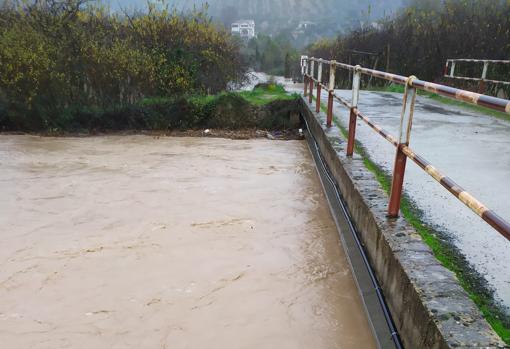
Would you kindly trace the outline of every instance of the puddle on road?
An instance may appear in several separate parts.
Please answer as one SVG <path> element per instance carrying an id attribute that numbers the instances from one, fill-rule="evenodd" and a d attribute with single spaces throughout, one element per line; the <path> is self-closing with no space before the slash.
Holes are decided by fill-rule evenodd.
<path id="1" fill-rule="evenodd" d="M 5 348 L 50 348 L 73 347 L 102 348 L 261 348 L 370 348 L 375 346 L 348 264 L 340 248 L 336 230 L 305 142 L 273 142 L 265 140 L 232 141 L 223 139 L 165 138 L 156 139 L 143 136 L 76 138 L 42 138 L 26 136 L 1 136 L 0 141 L 0 213 L 2 241 L 0 249 L 0 341 Z"/>

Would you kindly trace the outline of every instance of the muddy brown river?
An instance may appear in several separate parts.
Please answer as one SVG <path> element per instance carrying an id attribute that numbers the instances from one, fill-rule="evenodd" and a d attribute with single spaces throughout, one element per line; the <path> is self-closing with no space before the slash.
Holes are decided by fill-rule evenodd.
<path id="1" fill-rule="evenodd" d="M 31 136 L 0 136 L 0 344 L 4 348 L 374 348 L 375 343 L 306 143 L 299 141 L 242 140 L 187 138 L 157 138 L 146 136 L 117 136 L 82 138 L 43 138 Z"/>

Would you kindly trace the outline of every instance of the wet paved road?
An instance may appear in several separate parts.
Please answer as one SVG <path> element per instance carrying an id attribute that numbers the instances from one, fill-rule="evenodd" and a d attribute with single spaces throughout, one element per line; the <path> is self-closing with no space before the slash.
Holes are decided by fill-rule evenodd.
<path id="1" fill-rule="evenodd" d="M 25 136 L 0 136 L 0 235 L 0 348 L 374 348 L 374 342 L 347 262 L 341 250 L 336 230 L 305 142 L 274 142 L 266 140 L 231 141 L 222 139 L 160 138 L 141 136 L 77 138 L 44 138 Z"/>
<path id="2" fill-rule="evenodd" d="M 510 123 L 461 108 L 443 104 L 426 97 L 418 97 L 415 112 L 411 142 L 411 147 L 445 174 L 449 176 L 489 207 L 506 219 L 510 220 Z M 507 269 L 510 264 L 510 243 L 471 211 L 413 163 L 409 161 L 405 182 L 405 190 L 425 213 L 425 220 L 437 228 L 447 232 L 455 239 L 456 244 L 495 290 L 497 297 L 510 307 L 510 274 Z M 360 99 L 360 110 L 375 122 L 393 135 L 398 137 L 398 132 L 402 101 L 402 94 L 361 91 Z M 367 149 L 372 159 L 386 170 L 391 172 L 393 167 L 395 148 L 369 128 L 366 124 L 358 120 L 357 137 Z M 335 115 L 344 126 L 348 126 L 348 111 L 335 102 Z M 351 90 L 337 90 L 336 94 L 350 101 L 352 95 Z M 328 98 L 325 93 L 322 99 Z"/>

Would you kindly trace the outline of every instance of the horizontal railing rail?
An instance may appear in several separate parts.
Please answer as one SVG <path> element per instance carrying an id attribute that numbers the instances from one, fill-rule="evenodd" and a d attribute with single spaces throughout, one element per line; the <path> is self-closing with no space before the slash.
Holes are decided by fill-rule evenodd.
<path id="1" fill-rule="evenodd" d="M 399 213 L 407 159 L 411 160 L 497 231 L 508 240 L 510 240 L 510 223 L 501 217 L 447 176 L 443 174 L 427 160 L 415 152 L 409 147 L 417 90 L 423 90 L 464 102 L 485 107 L 494 110 L 510 114 L 510 100 L 502 99 L 434 83 L 421 80 L 413 76 L 408 77 L 332 61 L 303 56 L 301 64 L 304 78 L 304 95 L 309 98 L 309 104 L 313 102 L 313 91 L 316 87 L 316 113 L 320 112 L 321 106 L 321 90 L 325 89 L 328 93 L 327 116 L 327 126 L 332 127 L 334 98 L 350 111 L 348 133 L 347 156 L 352 156 L 354 151 L 356 128 L 356 120 L 359 118 L 373 130 L 397 148 L 396 152 L 388 210 L 388 217 L 398 217 Z M 388 81 L 405 86 L 400 124 L 399 137 L 395 137 L 375 123 L 358 110 L 359 95 L 362 75 L 366 75 Z M 338 68 L 353 72 L 352 85 L 352 98 L 350 102 L 335 94 L 335 75 Z M 323 81 L 323 65 L 329 66 L 329 80 L 326 85 Z"/>
<path id="2" fill-rule="evenodd" d="M 510 60 L 500 60 L 480 59 L 448 59 L 447 62 L 461 62 L 480 63 L 484 63 L 488 62 L 489 63 L 506 64 L 510 64 Z"/>
<path id="3" fill-rule="evenodd" d="M 510 85 L 510 82 L 501 80 L 487 79 L 488 72 L 490 64 L 510 64 L 510 60 L 491 60 L 469 59 L 448 59 L 445 66 L 444 73 L 444 77 L 447 78 L 468 81 L 472 81 L 479 82 L 479 92 L 483 94 L 486 88 L 486 83 L 490 83 L 496 85 Z M 456 63 L 483 63 L 483 69 L 481 73 L 481 77 L 479 78 L 474 77 L 458 76 L 455 75 Z"/>

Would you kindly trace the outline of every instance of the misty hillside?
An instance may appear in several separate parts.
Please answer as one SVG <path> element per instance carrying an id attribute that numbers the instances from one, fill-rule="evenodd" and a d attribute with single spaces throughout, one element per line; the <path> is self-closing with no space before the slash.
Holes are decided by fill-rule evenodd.
<path id="1" fill-rule="evenodd" d="M 194 6 L 201 6 L 207 3 L 209 7 L 209 13 L 212 17 L 228 26 L 234 21 L 240 19 L 254 19 L 257 24 L 257 31 L 273 32 L 285 28 L 290 28 L 301 21 L 312 21 L 331 32 L 346 31 L 363 23 L 369 23 L 382 17 L 394 14 L 397 9 L 401 7 L 406 0 L 197 0 L 193 1 L 187 0 L 170 0 L 169 4 L 179 10 L 188 10 Z M 132 7 L 143 8 L 146 4 L 146 0 L 108 0 L 113 7 Z"/>
<path id="2" fill-rule="evenodd" d="M 231 9 L 235 9 L 242 16 L 253 18 L 260 20 L 276 19 L 287 20 L 310 20 L 342 18 L 349 16 L 359 17 L 362 16 L 370 16 L 374 18 L 389 14 L 401 5 L 402 1 L 398 0 L 208 0 L 210 7 L 211 14 L 219 16 Z"/>

